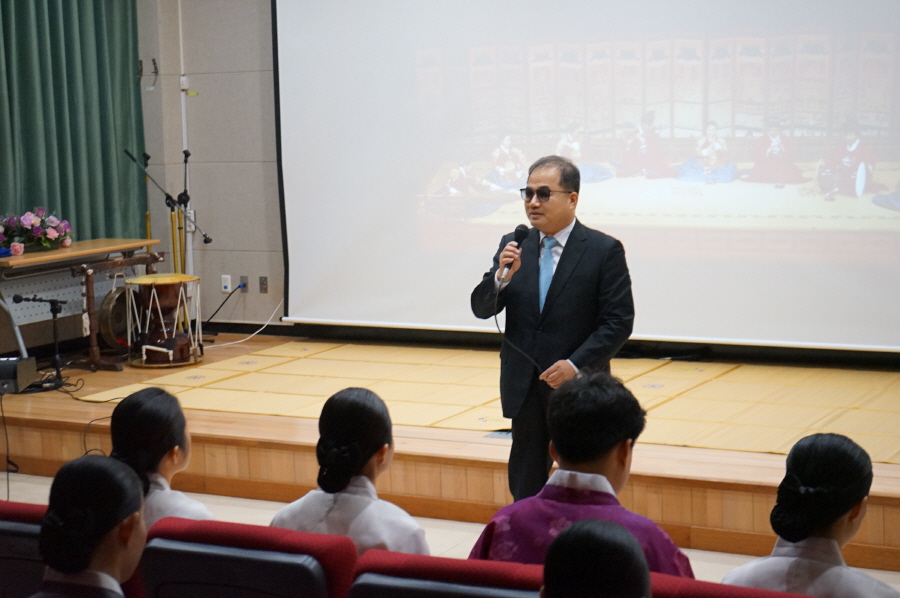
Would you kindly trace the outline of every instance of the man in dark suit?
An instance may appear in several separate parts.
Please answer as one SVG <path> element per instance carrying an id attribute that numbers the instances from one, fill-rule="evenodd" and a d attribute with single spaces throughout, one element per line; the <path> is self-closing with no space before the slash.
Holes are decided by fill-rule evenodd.
<path id="1" fill-rule="evenodd" d="M 529 169 L 527 187 L 521 191 L 531 229 L 519 248 L 512 233 L 503 236 L 492 267 L 471 295 L 472 312 L 479 318 L 489 318 L 506 308 L 506 341 L 502 346 L 500 391 L 504 417 L 511 418 L 513 439 L 508 468 L 510 489 L 515 501 L 537 494 L 546 483 L 552 463 L 548 453 L 549 437 L 546 419 L 546 407 L 550 391 L 583 371 L 609 370 L 609 362 L 632 332 L 634 313 L 630 279 L 622 244 L 618 240 L 582 225 L 575 217 L 581 175 L 573 163 L 556 155 L 539 159 Z M 504 280 L 499 280 L 505 265 L 510 269 Z"/>

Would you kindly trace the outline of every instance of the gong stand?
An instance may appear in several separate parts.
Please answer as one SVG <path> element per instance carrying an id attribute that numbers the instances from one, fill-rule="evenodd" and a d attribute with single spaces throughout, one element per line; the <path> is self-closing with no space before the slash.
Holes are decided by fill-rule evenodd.
<path id="1" fill-rule="evenodd" d="M 111 371 L 122 371 L 123 367 L 121 363 L 113 360 L 103 358 L 100 353 L 98 338 L 98 324 L 96 315 L 94 285 L 94 273 L 138 265 L 145 265 L 147 274 L 155 273 L 154 264 L 164 261 L 164 252 L 157 252 L 132 257 L 116 259 L 75 266 L 71 268 L 72 276 L 82 276 L 85 289 L 83 295 L 86 299 L 86 309 L 89 320 L 89 351 L 85 369 L 92 371 L 102 370 Z M 71 365 L 78 367 L 85 367 L 74 361 Z"/>

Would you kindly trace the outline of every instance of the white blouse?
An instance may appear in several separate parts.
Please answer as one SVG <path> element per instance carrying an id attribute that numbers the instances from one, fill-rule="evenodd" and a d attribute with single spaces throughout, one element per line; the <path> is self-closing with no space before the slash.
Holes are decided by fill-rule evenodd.
<path id="1" fill-rule="evenodd" d="M 854 568 L 847 566 L 843 559 L 837 541 L 829 538 L 811 537 L 795 544 L 778 537 L 771 556 L 760 558 L 735 569 L 723 578 L 722 583 L 733 585 L 801 594 L 822 598 L 900 598 L 900 592 Z"/>
<path id="2" fill-rule="evenodd" d="M 360 555 L 371 549 L 381 549 L 412 554 L 429 554 L 429 549 L 425 540 L 424 530 L 407 512 L 393 504 L 378 498 L 374 484 L 365 476 L 355 476 L 343 491 L 333 494 L 327 493 L 320 489 L 311 491 L 303 497 L 281 509 L 271 522 L 271 526 L 290 529 L 298 531 L 348 536 L 355 544 Z"/>
<path id="3" fill-rule="evenodd" d="M 210 520 L 216 517 L 200 502 L 188 497 L 182 492 L 172 490 L 164 477 L 156 472 L 148 476 L 151 482 L 150 489 L 144 501 L 144 519 L 148 528 L 161 519 L 167 517 L 178 517 L 197 520 Z"/>

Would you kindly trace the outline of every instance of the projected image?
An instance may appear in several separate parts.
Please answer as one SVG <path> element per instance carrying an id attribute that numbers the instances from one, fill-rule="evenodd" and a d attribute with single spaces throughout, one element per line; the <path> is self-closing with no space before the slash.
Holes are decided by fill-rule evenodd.
<path id="1" fill-rule="evenodd" d="M 625 248 L 634 291 L 636 317 L 633 339 L 898 351 L 896 298 L 900 290 L 900 17 L 898 0 L 637 0 L 558 0 L 554 3 L 495 0 L 440 2 L 349 0 L 315 3 L 277 0 L 280 162 L 289 275 L 288 322 L 494 332 L 495 322 L 474 317 L 469 293 L 491 264 L 501 237 L 527 220 L 519 189 L 526 185 L 528 167 L 540 157 L 559 153 L 575 162 L 583 175 L 576 215 L 583 224 L 619 239 Z"/>
<path id="2" fill-rule="evenodd" d="M 552 152 L 574 160 L 583 174 L 578 216 L 588 225 L 792 229 L 894 230 L 900 227 L 900 88 L 897 84 L 898 42 L 895 33 L 872 33 L 837 35 L 808 34 L 712 39 L 672 39 L 510 47 L 483 47 L 465 50 L 421 49 L 417 55 L 420 111 L 426 121 L 452 120 L 471 123 L 471 130 L 460 131 L 450 151 L 430 156 L 437 166 L 422 201 L 422 217 L 463 219 L 490 224 L 516 225 L 523 216 L 517 189 L 524 186 L 529 162 Z"/>

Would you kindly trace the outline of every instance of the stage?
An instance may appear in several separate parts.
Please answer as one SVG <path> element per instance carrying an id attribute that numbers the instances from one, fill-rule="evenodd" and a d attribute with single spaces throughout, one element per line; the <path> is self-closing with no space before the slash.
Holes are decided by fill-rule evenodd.
<path id="1" fill-rule="evenodd" d="M 5 396 L 3 403 L 9 429 L 10 455 L 23 473 L 52 476 L 61 464 L 93 448 L 109 452 L 108 415 L 116 399 L 148 384 L 161 384 L 176 394 L 185 406 L 193 441 L 192 465 L 175 479 L 174 487 L 188 491 L 290 502 L 316 485 L 316 415 L 328 394 L 349 385 L 370 387 L 386 399 L 394 419 L 395 457 L 392 469 L 378 481 L 379 494 L 415 515 L 482 523 L 511 499 L 507 489 L 506 464 L 510 440 L 490 433 L 505 426 L 496 400 L 496 352 L 456 348 L 378 345 L 258 336 L 238 345 L 222 346 L 239 336 L 220 335 L 201 366 L 166 369 L 126 368 L 124 372 L 67 372 L 72 380 L 85 379 L 77 401 L 61 393 Z M 690 363 L 640 359 L 614 361 L 613 370 L 635 393 L 648 411 L 648 427 L 636 447 L 631 479 L 619 498 L 623 505 L 658 522 L 683 547 L 758 555 L 769 554 L 774 538 L 767 520 L 783 470 L 784 454 L 798 438 L 815 431 L 843 432 L 861 443 L 877 462 L 867 516 L 854 542 L 843 551 L 850 565 L 900 570 L 900 378 L 896 372 L 717 363 Z"/>

